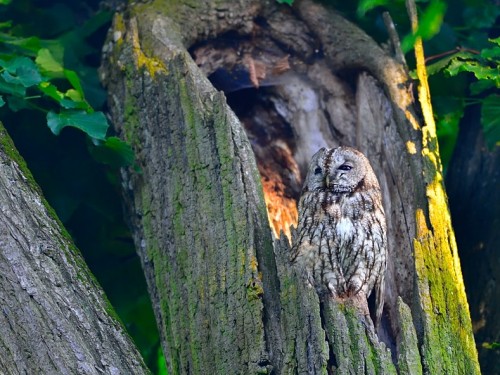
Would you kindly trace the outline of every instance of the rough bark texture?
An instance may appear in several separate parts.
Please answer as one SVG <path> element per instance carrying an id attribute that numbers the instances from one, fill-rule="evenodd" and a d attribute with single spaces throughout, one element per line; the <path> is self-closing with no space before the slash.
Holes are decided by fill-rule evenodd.
<path id="1" fill-rule="evenodd" d="M 131 8 L 128 17 L 115 16 L 112 38 L 105 47 L 105 63 L 101 72 L 110 93 L 110 108 L 117 131 L 134 146 L 140 171 L 130 169 L 122 173 L 135 241 L 140 253 L 162 334 L 169 368 L 172 373 L 206 373 L 397 374 L 479 374 L 468 309 L 442 182 L 435 138 L 416 111 L 406 70 L 364 33 L 332 11 L 310 1 L 297 1 L 294 10 L 255 0 L 211 3 L 156 2 Z M 273 243 L 252 148 L 239 121 L 227 107 L 223 95 L 215 90 L 202 72 L 210 74 L 246 66 L 250 86 L 265 85 L 254 117 L 244 122 L 259 163 L 266 163 L 258 127 L 270 120 L 284 122 L 296 139 L 265 143 L 293 156 L 300 170 L 319 146 L 344 144 L 359 147 L 369 158 L 381 183 L 388 222 L 389 259 L 383 323 L 376 333 L 351 305 L 319 300 L 287 262 L 288 242 L 284 236 Z M 216 37 L 230 31 L 240 44 L 237 48 L 203 40 Z M 289 66 L 283 76 L 268 67 L 283 67 L 285 59 Z M 186 51 L 191 48 L 200 70 Z"/>
<path id="2" fill-rule="evenodd" d="M 177 48 L 166 40 L 155 49 L 161 62 L 153 69 L 142 64 L 142 51 L 127 48 L 138 43 L 137 26 L 133 19 L 128 25 L 124 48 L 116 63 L 123 63 L 131 80 L 121 80 L 109 89 L 117 97 L 120 108 L 115 108 L 114 117 L 116 124 L 121 125 L 120 118 L 126 114 L 123 133 L 135 146 L 141 173 L 124 173 L 127 194 L 131 195 L 130 204 L 132 226 L 136 231 L 134 235 L 153 297 L 170 371 L 174 373 L 227 374 L 264 372 L 270 361 L 265 345 L 264 323 L 275 324 L 267 315 L 274 313 L 272 300 L 268 301 L 269 311 L 263 312 L 263 283 L 277 289 L 277 282 L 268 278 L 273 274 L 264 267 L 273 267 L 272 244 L 256 167 L 251 161 L 252 153 L 249 143 L 236 117 L 226 106 L 224 95 L 215 91 L 184 50 Z M 154 23 L 145 27 L 159 27 Z"/>
<path id="3" fill-rule="evenodd" d="M 500 152 L 499 147 L 489 150 L 484 141 L 480 123 L 480 109 L 476 106 L 467 109 L 461 125 L 455 153 L 449 165 L 446 182 L 454 226 L 456 230 L 465 283 L 471 307 L 471 315 L 476 341 L 478 345 L 481 368 L 484 374 L 500 374 L 500 350 L 493 344 L 500 342 L 500 292 L 496 281 L 500 276 L 499 250 L 500 246 L 500 176 Z"/>
<path id="4" fill-rule="evenodd" d="M 0 245 L 0 304 L 2 312 L 0 316 L 0 374 L 142 374 L 149 373 L 140 355 L 115 315 L 102 290 L 91 274 L 78 251 L 41 194 L 33 179 L 2 126 L 0 125 Z"/>

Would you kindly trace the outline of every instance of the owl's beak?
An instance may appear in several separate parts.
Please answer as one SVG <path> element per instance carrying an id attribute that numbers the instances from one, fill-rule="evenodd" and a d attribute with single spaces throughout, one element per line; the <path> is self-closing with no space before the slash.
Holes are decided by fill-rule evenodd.
<path id="1" fill-rule="evenodd" d="M 329 175 L 326 175 L 325 180 L 325 181 L 327 188 L 330 188 L 330 181 L 331 183 Z"/>

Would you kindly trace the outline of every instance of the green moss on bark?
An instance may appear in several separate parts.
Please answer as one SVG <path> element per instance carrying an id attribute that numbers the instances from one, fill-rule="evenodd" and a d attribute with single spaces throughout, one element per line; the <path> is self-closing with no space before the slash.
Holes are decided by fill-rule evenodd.
<path id="1" fill-rule="evenodd" d="M 418 346 L 418 342 L 413 320 L 412 317 L 410 308 L 406 305 L 400 297 L 398 297 L 398 319 L 400 327 L 400 330 L 396 338 L 399 347 L 398 360 L 398 366 L 400 374 L 415 375 L 420 375 L 423 373 Z"/>
<path id="2" fill-rule="evenodd" d="M 125 37 L 125 43 L 117 48 L 116 61 L 133 60 L 122 73 L 125 103 L 122 115 L 125 138 L 133 145 L 144 173 L 140 176 L 129 170 L 143 236 L 140 245 L 145 256 L 144 263 L 154 274 L 149 276 L 150 289 L 155 297 L 157 315 L 164 330 L 169 368 L 174 373 L 211 371 L 216 373 L 267 372 L 259 363 L 263 350 L 262 297 L 263 291 L 255 254 L 255 241 L 252 241 L 253 213 L 240 199 L 245 193 L 245 177 L 239 167 L 235 136 L 231 129 L 233 119 L 228 118 L 224 96 L 213 91 L 198 92 L 200 85 L 209 87 L 205 77 L 193 73 L 193 64 L 186 52 L 163 50 L 168 57 L 165 64 L 152 64 L 137 42 L 138 34 L 133 26 Z M 153 111 L 143 93 L 152 89 L 158 101 Z M 239 361 L 236 357 L 245 358 L 245 362 Z"/>
<path id="3" fill-rule="evenodd" d="M 438 221 L 432 212 L 446 216 L 448 212 L 443 194 L 440 199 L 430 199 L 430 217 L 433 224 L 433 231 L 429 230 L 422 211 L 417 211 L 418 238 L 414 241 L 415 257 L 419 290 L 419 302 L 422 309 L 421 323 L 424 331 L 421 337 L 424 371 L 430 373 L 465 374 L 479 374 L 480 370 L 477 362 L 477 354 L 473 339 L 471 335 L 472 330 L 464 288 L 461 279 L 460 267 L 456 264 L 458 257 L 455 250 L 450 249 L 449 231 L 445 229 L 449 224 L 443 216 Z M 433 193 L 439 193 L 439 189 Z"/>

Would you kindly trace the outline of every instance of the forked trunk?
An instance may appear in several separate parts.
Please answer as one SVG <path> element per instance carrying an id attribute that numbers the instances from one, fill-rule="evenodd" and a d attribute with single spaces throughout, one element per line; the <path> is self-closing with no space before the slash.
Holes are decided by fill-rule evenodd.
<path id="1" fill-rule="evenodd" d="M 135 240 L 148 281 L 170 374 L 251 374 L 255 373 L 300 374 L 478 374 L 479 369 L 456 247 L 443 186 L 436 139 L 425 128 L 424 122 L 415 106 L 411 82 L 404 67 L 363 32 L 335 12 L 308 0 L 296 1 L 293 9 L 264 1 L 159 1 L 131 6 L 126 14 L 117 14 L 104 53 L 106 59 L 100 74 L 108 89 L 113 121 L 119 134 L 134 147 L 138 166 L 123 171 L 123 187 Z M 284 234 L 274 241 L 272 232 L 289 234 L 289 225 L 296 221 L 295 203 L 309 158 L 320 146 L 354 145 L 368 156 L 380 182 L 388 225 L 389 258 L 382 325 L 376 334 L 364 325 L 353 308 L 329 301 L 321 305 L 315 292 L 307 287 L 288 262 L 289 242 Z"/>

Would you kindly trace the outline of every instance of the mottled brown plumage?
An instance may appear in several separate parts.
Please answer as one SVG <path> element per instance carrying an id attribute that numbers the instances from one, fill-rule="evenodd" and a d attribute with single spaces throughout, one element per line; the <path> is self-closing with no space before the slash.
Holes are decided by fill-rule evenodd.
<path id="1" fill-rule="evenodd" d="M 304 184 L 299 204 L 299 222 L 291 253 L 291 260 L 304 270 L 308 280 L 316 289 L 320 295 L 330 295 L 336 298 L 345 299 L 362 300 L 367 311 L 366 300 L 375 289 L 376 295 L 376 322 L 378 323 L 382 314 L 387 251 L 386 240 L 386 225 L 379 184 L 367 158 L 361 152 L 349 147 L 340 147 L 333 149 L 320 149 L 312 158 Z"/>

